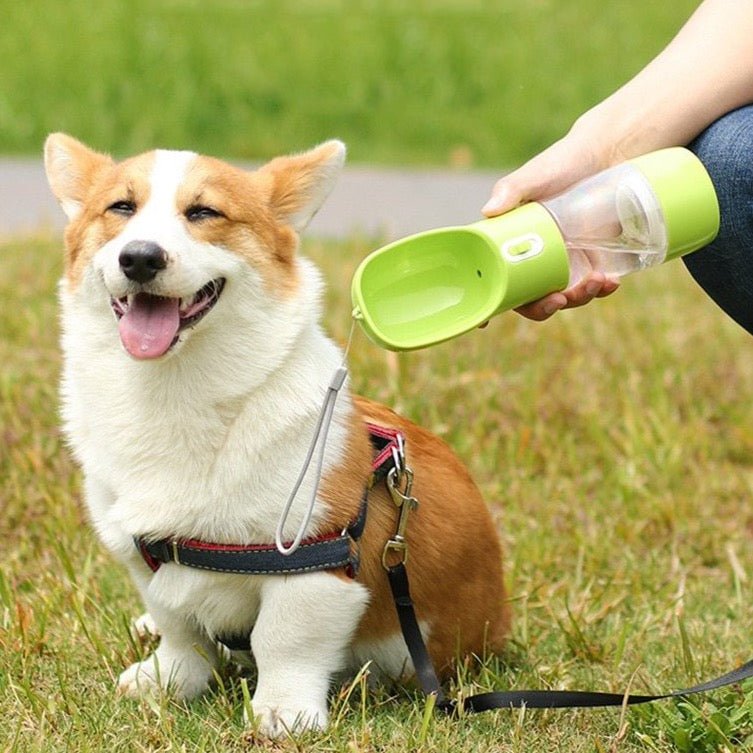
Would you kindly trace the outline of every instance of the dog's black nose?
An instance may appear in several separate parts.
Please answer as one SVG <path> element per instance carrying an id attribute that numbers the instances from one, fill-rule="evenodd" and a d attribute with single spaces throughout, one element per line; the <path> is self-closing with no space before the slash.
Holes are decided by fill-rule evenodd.
<path id="1" fill-rule="evenodd" d="M 156 243 L 149 241 L 136 241 L 128 242 L 123 248 L 119 256 L 119 264 L 126 277 L 136 282 L 143 283 L 151 281 L 159 271 L 167 267 L 167 254 L 163 248 Z"/>

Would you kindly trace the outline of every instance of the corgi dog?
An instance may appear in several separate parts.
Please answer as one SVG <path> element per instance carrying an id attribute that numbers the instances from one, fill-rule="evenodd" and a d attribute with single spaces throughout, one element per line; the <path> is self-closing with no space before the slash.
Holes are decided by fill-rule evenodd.
<path id="1" fill-rule="evenodd" d="M 395 533 L 399 511 L 383 483 L 370 489 L 357 576 L 342 567 L 291 574 L 244 574 L 198 569 L 173 560 L 153 568 L 133 541 L 199 541 L 227 547 L 273 545 L 279 519 L 301 469 L 330 380 L 344 355 L 319 325 L 323 284 L 316 266 L 299 253 L 299 235 L 330 192 L 344 163 L 345 145 L 333 140 L 300 154 L 276 158 L 253 172 L 193 152 L 156 150 L 118 162 L 59 132 L 45 141 L 45 168 L 51 188 L 67 216 L 64 269 L 59 288 L 62 313 L 62 412 L 66 437 L 83 473 L 87 512 L 104 546 L 127 567 L 162 638 L 153 654 L 125 669 L 118 679 L 118 691 L 130 696 L 169 690 L 179 698 L 192 698 L 209 688 L 218 656 L 217 635 L 242 635 L 259 673 L 251 707 L 260 732 L 270 737 L 328 725 L 328 692 L 335 676 L 370 663 L 370 672 L 391 680 L 409 677 L 413 669 L 401 632 L 382 563 L 384 545 Z M 492 518 L 465 467 L 440 439 L 377 403 L 351 395 L 346 381 L 336 404 L 323 458 L 321 480 L 305 536 L 323 538 L 342 531 L 358 516 L 374 457 L 366 422 L 401 431 L 415 480 L 412 491 L 420 503 L 407 528 L 411 590 L 421 629 L 436 667 L 446 674 L 458 657 L 499 649 L 508 628 L 500 545 Z M 315 474 L 307 475 L 286 520 L 282 540 L 291 541 L 306 517 Z"/>

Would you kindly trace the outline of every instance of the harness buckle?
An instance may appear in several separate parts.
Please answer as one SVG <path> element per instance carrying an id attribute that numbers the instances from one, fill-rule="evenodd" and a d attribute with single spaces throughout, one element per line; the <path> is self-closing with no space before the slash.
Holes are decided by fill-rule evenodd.
<path id="1" fill-rule="evenodd" d="M 396 536 L 386 542 L 382 555 L 382 564 L 384 569 L 388 571 L 392 568 L 400 564 L 405 564 L 408 559 L 408 545 L 406 540 L 399 540 L 399 536 Z"/>
<path id="2" fill-rule="evenodd" d="M 178 542 L 177 539 L 172 539 L 170 543 L 172 557 L 172 561 L 177 564 L 181 564 L 179 556 Z"/>
<path id="3" fill-rule="evenodd" d="M 411 493 L 413 481 L 413 473 L 411 469 L 401 463 L 401 467 L 397 465 L 389 471 L 386 481 L 389 492 L 395 504 L 399 510 L 399 514 L 396 533 L 385 545 L 382 555 L 382 564 L 386 571 L 397 565 L 406 563 L 408 559 L 408 543 L 406 537 L 406 532 L 410 512 L 418 508 L 418 500 Z"/>

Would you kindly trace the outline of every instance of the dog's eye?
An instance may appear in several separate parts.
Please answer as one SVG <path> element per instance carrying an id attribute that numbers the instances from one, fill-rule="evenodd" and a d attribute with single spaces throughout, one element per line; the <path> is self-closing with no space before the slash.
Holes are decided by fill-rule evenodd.
<path id="1" fill-rule="evenodd" d="M 135 214 L 136 210 L 136 206 L 133 201 L 125 200 L 119 200 L 107 207 L 107 211 L 126 217 L 129 217 Z"/>
<path id="2" fill-rule="evenodd" d="M 201 205 L 191 205 L 185 212 L 185 216 L 189 222 L 196 222 L 208 219 L 224 217 L 225 215 L 218 210 L 212 207 Z"/>

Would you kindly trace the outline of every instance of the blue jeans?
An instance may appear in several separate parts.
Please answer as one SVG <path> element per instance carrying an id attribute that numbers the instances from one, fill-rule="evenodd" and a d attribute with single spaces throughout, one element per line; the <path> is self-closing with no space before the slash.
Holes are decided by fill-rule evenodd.
<path id="1" fill-rule="evenodd" d="M 753 335 L 753 106 L 746 106 L 722 117 L 697 137 L 689 146 L 705 165 L 715 186 L 720 204 L 721 218 L 720 230 L 716 239 L 705 248 L 684 257 L 686 265 L 694 278 L 714 301 L 731 317 Z"/>

